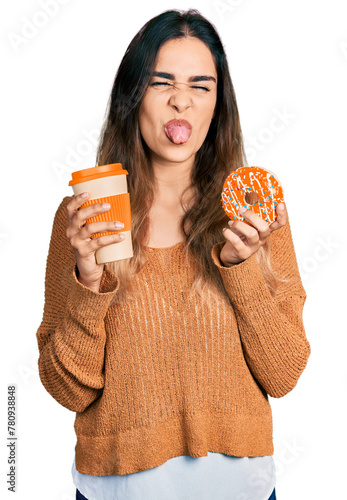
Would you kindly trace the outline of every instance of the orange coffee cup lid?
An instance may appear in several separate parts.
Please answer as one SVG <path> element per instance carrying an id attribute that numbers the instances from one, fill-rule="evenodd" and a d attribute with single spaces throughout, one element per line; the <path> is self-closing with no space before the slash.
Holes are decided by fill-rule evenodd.
<path id="1" fill-rule="evenodd" d="M 113 164 L 103 165 L 77 171 L 72 173 L 72 179 L 69 183 L 69 186 L 75 184 L 92 180 L 104 177 L 116 175 L 127 175 L 128 173 L 127 171 L 122 169 L 122 163 L 115 163 Z"/>

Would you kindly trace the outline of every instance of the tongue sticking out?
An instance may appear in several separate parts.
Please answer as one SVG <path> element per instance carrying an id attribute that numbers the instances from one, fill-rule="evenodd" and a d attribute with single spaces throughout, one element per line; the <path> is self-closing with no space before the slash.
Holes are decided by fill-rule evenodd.
<path id="1" fill-rule="evenodd" d="M 189 138 L 191 134 L 191 129 L 188 128 L 184 126 L 178 125 L 172 125 L 170 126 L 165 128 L 165 131 L 168 138 L 175 144 L 181 144 L 186 143 Z"/>

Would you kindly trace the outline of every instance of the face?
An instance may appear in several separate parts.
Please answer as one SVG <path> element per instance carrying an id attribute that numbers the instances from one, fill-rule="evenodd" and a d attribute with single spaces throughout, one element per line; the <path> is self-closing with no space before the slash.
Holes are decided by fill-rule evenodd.
<path id="1" fill-rule="evenodd" d="M 152 77 L 140 108 L 139 123 L 141 134 L 149 149 L 152 161 L 179 162 L 185 162 L 190 159 L 193 164 L 195 155 L 202 145 L 206 137 L 215 109 L 217 93 L 217 74 L 215 64 L 209 48 L 200 40 L 196 38 L 182 38 L 168 41 L 160 48 Z"/>

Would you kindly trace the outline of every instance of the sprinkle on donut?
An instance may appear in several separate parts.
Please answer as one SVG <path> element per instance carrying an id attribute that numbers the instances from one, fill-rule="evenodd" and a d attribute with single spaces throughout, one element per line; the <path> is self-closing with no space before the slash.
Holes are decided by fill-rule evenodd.
<path id="1" fill-rule="evenodd" d="M 229 218 L 233 220 L 241 220 L 247 222 L 239 213 L 240 208 L 250 209 L 257 215 L 270 224 L 275 221 L 277 215 L 275 210 L 278 203 L 284 202 L 283 195 L 283 191 L 280 183 L 276 176 L 271 172 L 263 168 L 253 166 L 251 167 L 240 167 L 226 178 L 221 196 L 224 211 Z"/>

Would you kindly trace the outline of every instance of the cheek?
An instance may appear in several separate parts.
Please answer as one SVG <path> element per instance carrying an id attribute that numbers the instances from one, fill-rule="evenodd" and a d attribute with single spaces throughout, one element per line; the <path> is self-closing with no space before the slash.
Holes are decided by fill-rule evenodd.
<path id="1" fill-rule="evenodd" d="M 216 96 L 211 102 L 209 107 L 209 111 L 211 118 L 214 116 L 217 103 L 217 101 Z"/>
<path id="2" fill-rule="evenodd" d="M 142 104 L 140 108 L 139 118 L 139 122 L 141 133 L 148 135 L 148 133 L 153 132 L 153 127 L 158 123 L 158 119 L 155 112 L 156 106 L 151 101 L 147 99 Z"/>
<path id="3" fill-rule="evenodd" d="M 159 119 L 154 112 L 153 104 L 152 104 L 147 100 L 142 103 L 140 108 L 139 117 L 139 127 L 141 135 L 144 141 L 150 150 L 153 151 L 158 147 L 158 131 L 157 127 L 160 122 Z"/>
<path id="4" fill-rule="evenodd" d="M 203 106 L 201 110 L 201 115 L 206 119 L 210 118 L 211 119 L 214 113 L 217 101 L 216 99 L 216 95 L 214 93 L 214 96 L 211 96 L 210 99 L 207 99 Z"/>
<path id="5" fill-rule="evenodd" d="M 201 113 L 201 122 L 202 128 L 207 129 L 207 131 L 210 126 L 210 124 L 213 117 L 214 116 L 215 104 L 216 103 L 212 102 L 204 108 L 204 109 Z"/>
<path id="6" fill-rule="evenodd" d="M 150 122 L 149 117 L 147 112 L 147 108 L 144 104 L 140 109 L 139 118 L 139 126 L 142 137 L 145 139 L 146 143 L 149 132 L 150 128 Z"/>

